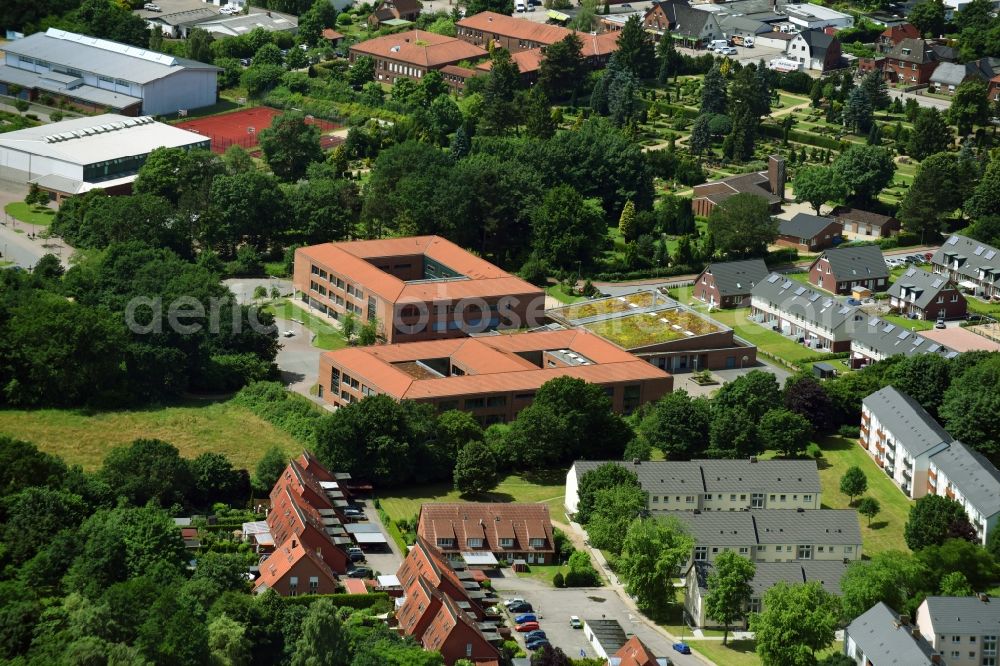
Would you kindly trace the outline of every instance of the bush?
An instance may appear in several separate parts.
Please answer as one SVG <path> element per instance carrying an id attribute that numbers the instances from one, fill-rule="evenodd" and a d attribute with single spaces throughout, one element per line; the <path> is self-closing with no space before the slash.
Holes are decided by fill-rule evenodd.
<path id="1" fill-rule="evenodd" d="M 561 588 L 565 587 L 565 582 L 563 574 L 561 572 L 557 572 L 553 578 L 553 585 L 557 588 Z"/>
<path id="2" fill-rule="evenodd" d="M 788 132 L 788 140 L 793 142 L 835 150 L 839 152 L 846 150 L 849 144 L 838 140 L 834 138 L 808 132 L 793 129 Z M 765 136 L 779 139 L 783 139 L 783 128 L 777 125 L 769 124 L 760 124 L 760 133 Z"/>
<path id="3" fill-rule="evenodd" d="M 798 252 L 795 248 L 780 248 L 780 249 L 769 252 L 766 260 L 768 264 L 776 265 L 777 264 L 791 263 L 797 261 L 799 257 Z"/>
<path id="4" fill-rule="evenodd" d="M 16 99 L 14 102 L 14 106 L 17 111 L 22 113 L 28 110 L 30 106 L 28 102 L 22 99 Z"/>
<path id="5" fill-rule="evenodd" d="M 819 445 L 814 442 L 809 444 L 806 450 L 806 455 L 811 458 L 815 459 L 819 459 L 822 455 L 822 450 Z"/>
<path id="6" fill-rule="evenodd" d="M 838 435 L 842 437 L 849 438 L 858 438 L 860 433 L 858 425 L 848 425 L 841 425 L 838 430 Z"/>

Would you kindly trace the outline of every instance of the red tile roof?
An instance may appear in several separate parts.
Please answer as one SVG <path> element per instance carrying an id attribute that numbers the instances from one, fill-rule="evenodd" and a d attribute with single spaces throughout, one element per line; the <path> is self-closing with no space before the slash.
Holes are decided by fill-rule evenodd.
<path id="1" fill-rule="evenodd" d="M 555 43 L 569 35 L 573 31 L 563 27 L 531 21 L 493 12 L 485 11 L 459 20 L 455 25 L 489 34 L 495 34 L 548 45 Z"/>
<path id="2" fill-rule="evenodd" d="M 652 653 L 642 642 L 638 637 L 633 636 L 617 651 L 612 655 L 620 659 L 618 666 L 658 666 L 656 658 Z"/>
<path id="3" fill-rule="evenodd" d="M 554 548 L 548 505 L 532 503 L 434 503 L 421 505 L 417 533 L 429 543 L 440 549 L 437 545 L 439 538 L 455 538 L 455 547 L 446 547 L 447 551 L 467 551 L 478 550 L 468 545 L 468 538 L 485 538 L 482 550 L 497 553 L 505 551 L 522 552 L 529 550 L 529 538 L 545 538 L 544 546 L 532 549 L 538 552 L 552 552 Z M 500 538 L 515 538 L 515 545 L 505 548 L 500 545 Z"/>
<path id="4" fill-rule="evenodd" d="M 483 57 L 489 54 L 482 49 L 459 39 L 418 30 L 413 30 L 379 37 L 350 46 L 352 52 L 381 57 L 430 68 Z"/>
<path id="5" fill-rule="evenodd" d="M 322 32 L 322 36 L 324 39 L 336 41 L 344 38 L 344 35 L 330 28 L 324 28 Z"/>
<path id="6" fill-rule="evenodd" d="M 919 39 L 921 35 L 918 29 L 910 23 L 905 23 L 900 25 L 889 27 L 880 34 L 888 39 L 895 45 L 903 39 Z"/>
<path id="7" fill-rule="evenodd" d="M 435 590 L 431 590 L 431 595 L 439 601 L 436 614 L 432 618 L 419 640 L 426 650 L 435 650 L 445 653 L 453 653 L 458 650 L 447 648 L 449 641 L 456 640 L 461 641 L 461 653 L 465 653 L 466 646 L 470 643 L 464 636 L 456 635 L 455 630 L 463 624 L 476 639 L 472 644 L 472 654 L 468 657 L 474 661 L 499 659 L 499 652 L 485 637 L 473 618 L 457 606 L 455 601 Z"/>
<path id="8" fill-rule="evenodd" d="M 299 561 L 305 558 L 311 560 L 321 575 L 325 576 L 333 584 L 337 579 L 335 572 L 313 551 L 304 547 L 301 541 L 294 539 L 288 539 L 267 558 L 260 566 L 260 576 L 255 584 L 255 590 L 271 589 L 275 588 L 279 582 L 287 576 Z"/>
<path id="9" fill-rule="evenodd" d="M 511 58 L 517 66 L 520 73 L 525 74 L 539 71 L 544 57 L 541 50 L 536 48 L 517 52 L 511 54 Z M 492 67 L 492 60 L 487 60 L 477 65 L 477 70 L 484 71 L 490 71 Z"/>
<path id="10" fill-rule="evenodd" d="M 367 586 L 363 580 L 352 578 L 347 578 L 342 581 L 347 594 L 367 594 L 368 590 Z"/>

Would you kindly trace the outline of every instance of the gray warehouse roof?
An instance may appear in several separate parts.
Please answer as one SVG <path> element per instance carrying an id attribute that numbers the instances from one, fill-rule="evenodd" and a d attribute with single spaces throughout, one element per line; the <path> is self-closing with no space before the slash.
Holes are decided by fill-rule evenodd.
<path id="1" fill-rule="evenodd" d="M 777 273 L 772 273 L 768 278 L 758 283 L 751 292 L 753 298 L 768 302 L 786 314 L 800 316 L 806 321 L 834 330 L 847 321 L 861 318 L 861 312 L 858 307 L 846 305 L 838 301 L 831 295 L 807 285 L 789 279 Z"/>
<path id="2" fill-rule="evenodd" d="M 932 662 L 930 656 L 933 652 L 931 646 L 921 637 L 913 637 L 910 625 L 901 625 L 898 615 L 883 602 L 879 602 L 848 625 L 845 637 L 850 636 L 863 652 L 868 661 L 879 666 L 930 666 Z"/>
<path id="3" fill-rule="evenodd" d="M 940 354 L 947 358 L 953 358 L 959 354 L 955 351 L 905 328 L 876 318 L 870 318 L 865 326 L 857 328 L 852 334 L 852 346 L 856 345 L 863 351 L 867 348 L 886 357 L 897 355 L 911 356 L 924 353 L 935 353 Z"/>
<path id="4" fill-rule="evenodd" d="M 50 27 L 46 32 L 33 34 L 22 39 L 4 43 L 5 53 L 41 59 L 50 63 L 71 67 L 142 84 L 146 84 L 184 70 L 202 70 L 221 71 L 216 67 L 203 63 L 156 52 L 116 42 L 95 38 Z"/>
<path id="5" fill-rule="evenodd" d="M 863 399 L 863 406 L 868 408 L 886 430 L 893 434 L 911 456 L 917 457 L 941 445 L 950 443 L 953 439 L 916 400 L 891 385 L 871 394 Z"/>
<path id="6" fill-rule="evenodd" d="M 963 275 L 978 280 L 980 270 L 984 270 L 991 274 L 988 281 L 995 283 L 1000 282 L 1000 250 L 986 244 L 955 234 L 950 237 L 935 253 L 932 259 L 933 263 L 939 265 L 948 265 L 954 258 L 959 260 L 958 272 Z"/>
<path id="7" fill-rule="evenodd" d="M 958 634 L 997 635 L 1000 631 L 1000 603 L 996 600 L 981 600 L 978 596 L 956 597 L 928 596 L 925 601 L 934 632 L 940 634 Z"/>
<path id="8" fill-rule="evenodd" d="M 890 296 L 908 299 L 908 293 L 916 293 L 915 305 L 922 309 L 927 308 L 936 298 L 941 290 L 954 287 L 949 284 L 948 275 L 934 274 L 917 267 L 910 267 L 887 291 Z"/>
<path id="9" fill-rule="evenodd" d="M 779 509 L 732 512 L 705 512 L 699 513 L 680 511 L 673 514 L 687 525 L 697 544 L 709 546 L 737 546 L 785 544 L 860 545 L 862 541 L 857 513 L 852 510 L 834 510 L 826 509 L 802 511 Z"/>
<path id="10" fill-rule="evenodd" d="M 733 460 L 651 461 L 637 463 L 618 461 L 576 461 L 574 468 L 578 480 L 586 473 L 608 462 L 615 462 L 636 473 L 643 490 L 650 494 L 698 493 L 739 491 L 746 492 L 761 492 L 772 491 L 810 493 L 819 493 L 821 489 L 815 460 L 774 460 L 751 462 L 745 459 Z"/>
<path id="11" fill-rule="evenodd" d="M 720 295 L 725 296 L 748 294 L 754 286 L 768 275 L 768 270 L 762 258 L 742 261 L 720 262 L 714 262 L 708 265 L 705 271 L 713 276 Z"/>
<path id="12" fill-rule="evenodd" d="M 1000 471 L 985 457 L 956 440 L 951 442 L 948 448 L 931 456 L 931 461 L 946 474 L 949 480 L 965 498 L 971 504 L 984 516 L 988 518 L 1000 512 Z"/>
<path id="13" fill-rule="evenodd" d="M 855 280 L 878 278 L 888 278 L 889 273 L 881 250 L 877 245 L 864 246 L 826 250 L 816 261 L 824 257 L 828 260 L 834 275 L 838 281 Z"/>

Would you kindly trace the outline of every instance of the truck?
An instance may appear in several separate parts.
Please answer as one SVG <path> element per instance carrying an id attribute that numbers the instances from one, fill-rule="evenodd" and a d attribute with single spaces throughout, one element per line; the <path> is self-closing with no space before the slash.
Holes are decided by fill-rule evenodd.
<path id="1" fill-rule="evenodd" d="M 731 37 L 732 44 L 735 46 L 741 46 L 747 48 L 753 48 L 754 44 L 754 38 L 750 36 L 735 35 Z"/>

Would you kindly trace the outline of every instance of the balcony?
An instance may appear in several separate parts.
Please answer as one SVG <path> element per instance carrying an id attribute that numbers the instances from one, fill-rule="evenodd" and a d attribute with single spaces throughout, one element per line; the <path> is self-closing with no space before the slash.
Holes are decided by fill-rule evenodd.
<path id="1" fill-rule="evenodd" d="M 902 475 L 906 478 L 911 480 L 912 482 L 912 472 L 910 468 L 905 466 L 902 470 Z"/>
<path id="2" fill-rule="evenodd" d="M 950 488 L 947 488 L 945 492 L 945 496 L 950 499 L 955 499 L 955 495 L 954 491 Z"/>

